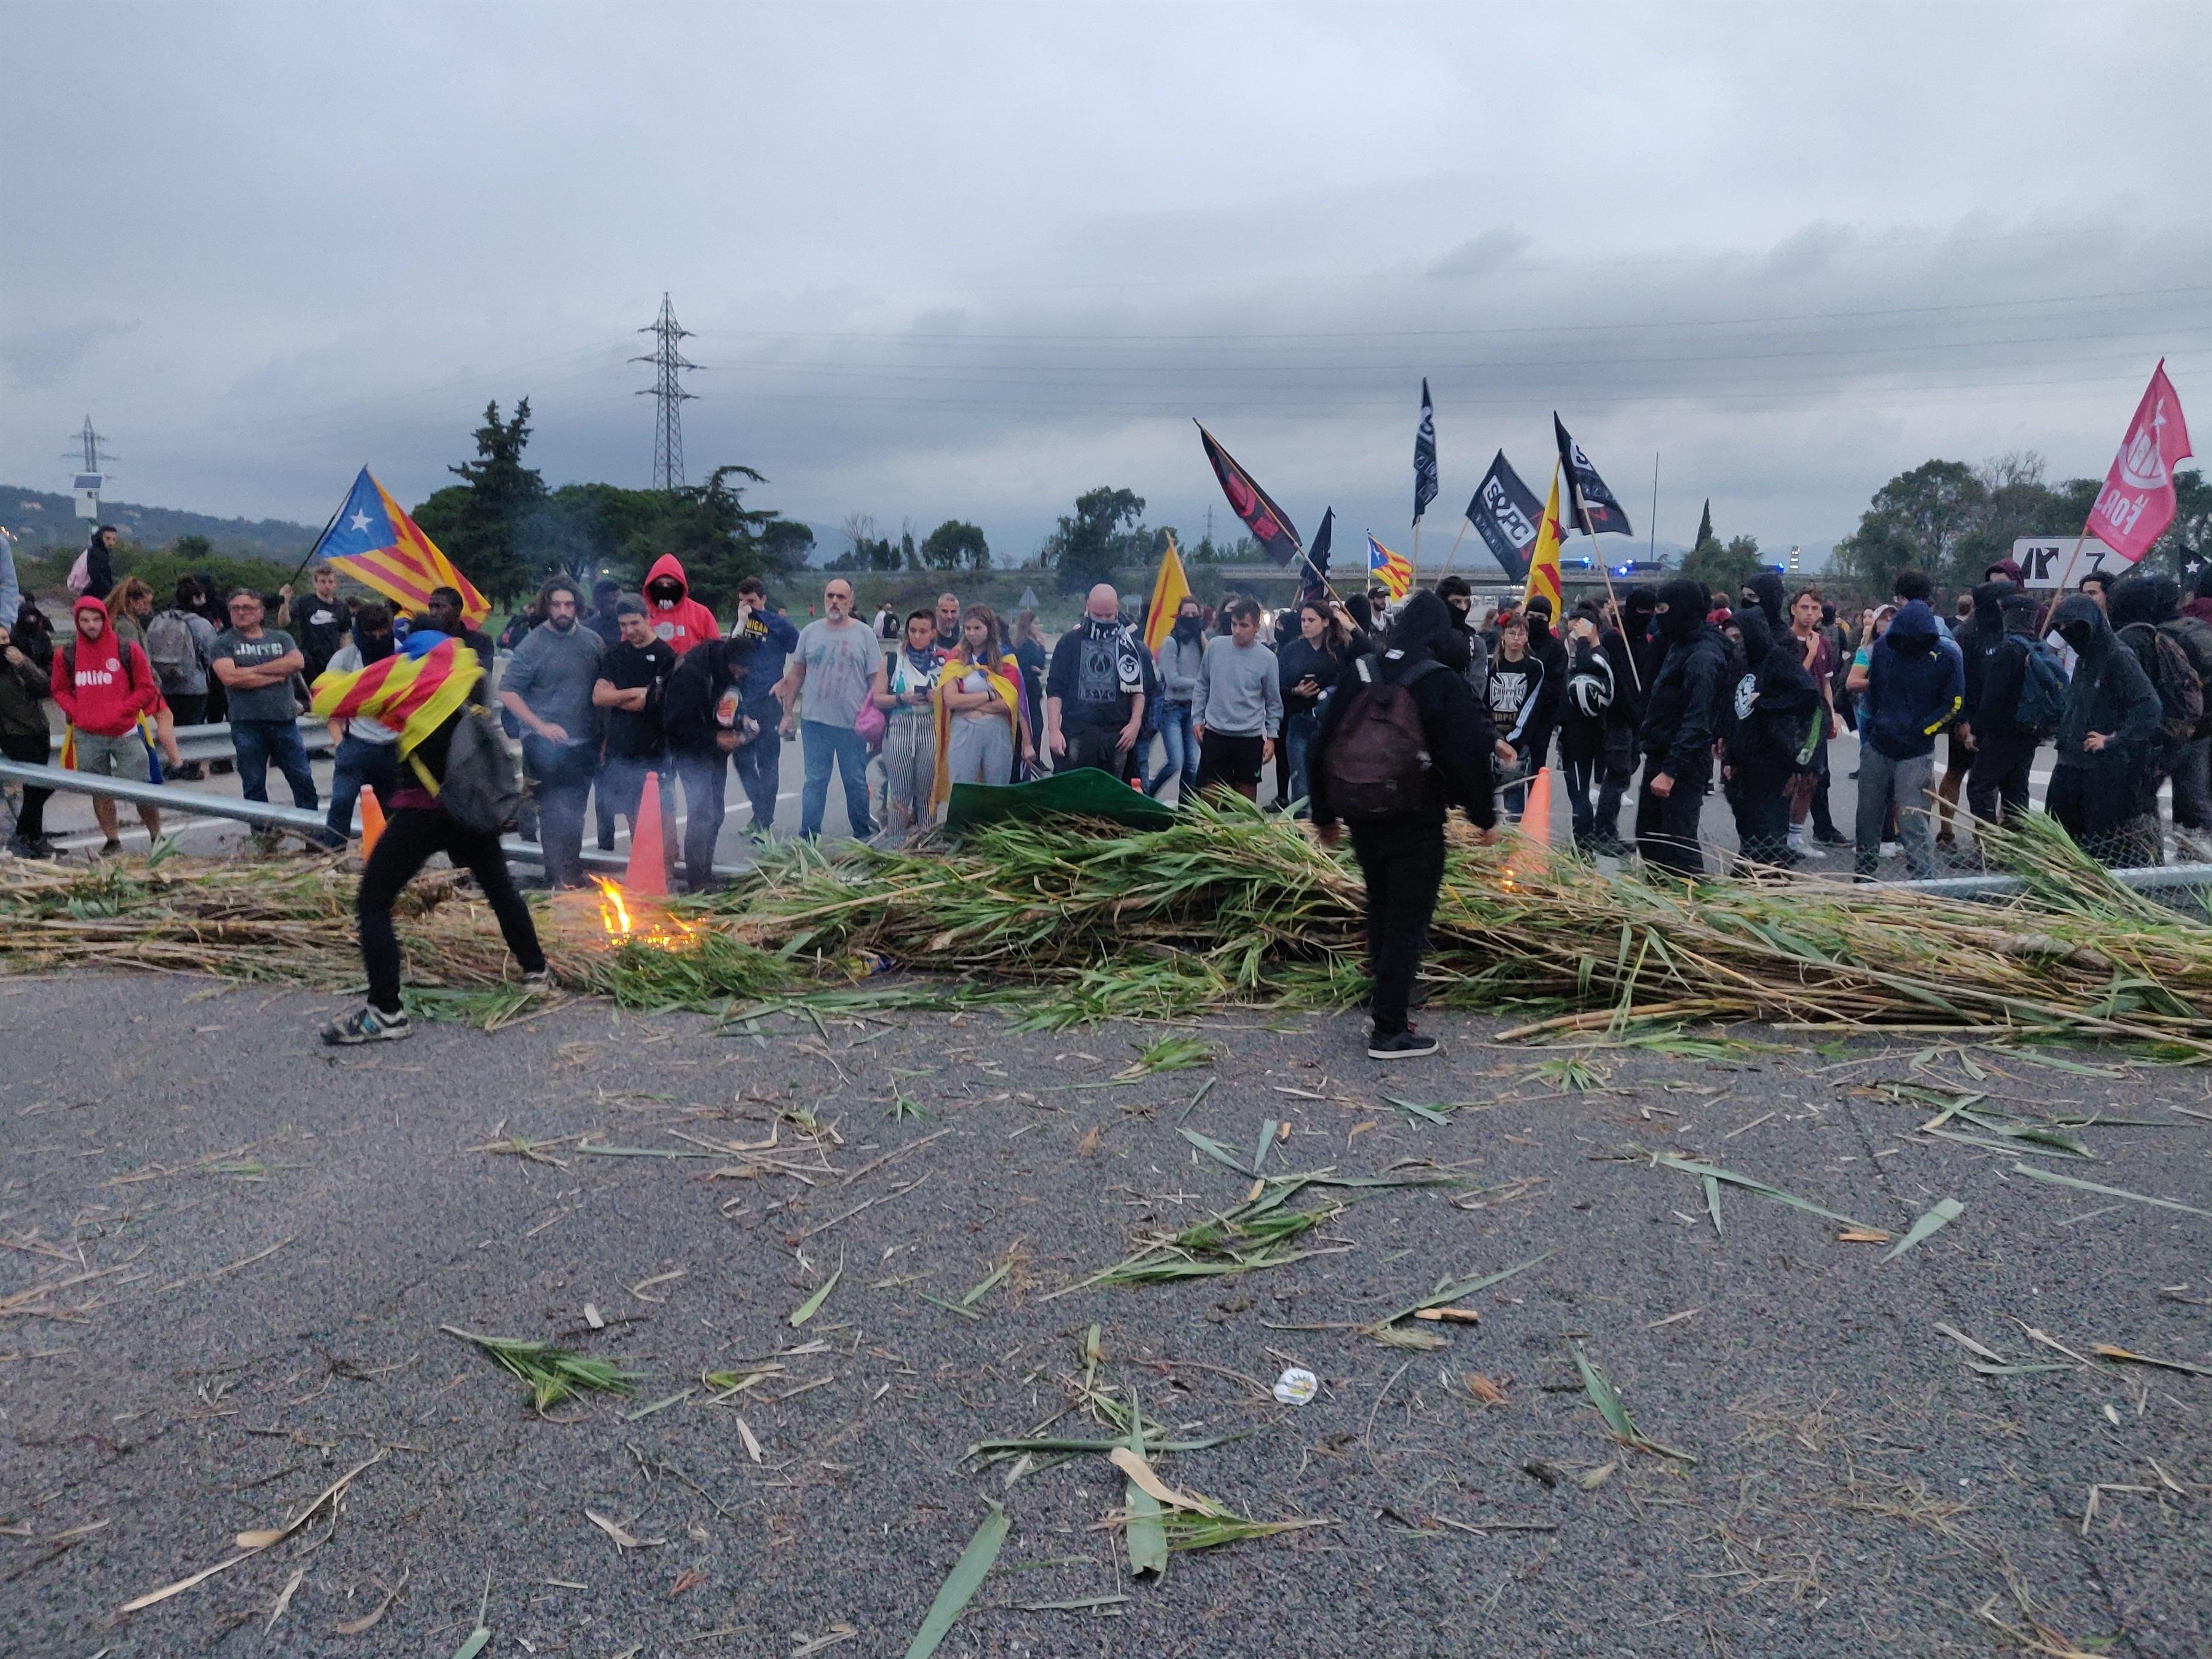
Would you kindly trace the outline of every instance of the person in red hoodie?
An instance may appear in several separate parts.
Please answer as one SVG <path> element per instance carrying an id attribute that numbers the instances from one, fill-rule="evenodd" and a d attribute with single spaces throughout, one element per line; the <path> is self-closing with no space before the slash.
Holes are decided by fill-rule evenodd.
<path id="1" fill-rule="evenodd" d="M 135 642 L 118 642 L 104 602 L 88 594 L 77 599 L 73 608 L 74 637 L 64 642 L 53 654 L 50 687 L 70 727 L 75 769 L 89 775 L 149 781 L 150 754 L 137 723 L 141 715 L 152 714 L 160 699 L 159 685 L 143 648 Z M 112 855 L 121 851 L 115 802 L 106 796 L 94 796 L 94 812 L 105 837 L 102 854 Z M 137 810 L 151 841 L 159 837 L 161 823 L 157 809 L 143 804 Z"/>
<path id="2" fill-rule="evenodd" d="M 719 623 L 708 607 L 690 598 L 687 578 L 682 563 L 672 555 L 663 555 L 650 567 L 643 591 L 649 607 L 648 619 L 654 636 L 670 646 L 679 657 L 697 645 L 720 637 Z"/>

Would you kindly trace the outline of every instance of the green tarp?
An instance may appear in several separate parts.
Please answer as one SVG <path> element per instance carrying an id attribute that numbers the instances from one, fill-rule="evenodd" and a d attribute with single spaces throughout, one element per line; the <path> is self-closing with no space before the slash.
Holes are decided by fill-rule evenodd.
<path id="1" fill-rule="evenodd" d="M 946 828 L 956 832 L 1007 821 L 1032 821 L 1057 817 L 1097 817 L 1136 828 L 1161 828 L 1176 821 L 1173 810 L 1100 769 L 1086 768 L 1053 775 L 1034 781 L 1008 786 L 954 784 L 951 794 Z"/>

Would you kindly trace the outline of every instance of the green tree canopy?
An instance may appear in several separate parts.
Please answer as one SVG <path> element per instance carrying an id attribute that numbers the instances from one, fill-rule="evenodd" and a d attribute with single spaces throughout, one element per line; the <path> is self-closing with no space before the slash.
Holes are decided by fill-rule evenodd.
<path id="1" fill-rule="evenodd" d="M 1709 590 L 1738 595 L 1746 583 L 1765 568 L 1755 538 L 1740 534 L 1724 545 L 1710 530 L 1709 514 L 1705 523 L 1708 532 L 1684 559 L 1680 574 L 1703 582 Z"/>
<path id="2" fill-rule="evenodd" d="M 1101 485 L 1077 498 L 1073 514 L 1062 516 L 1043 550 L 1043 562 L 1058 572 L 1061 591 L 1074 593 L 1110 579 L 1118 564 L 1140 561 L 1149 553 L 1151 538 L 1141 525 L 1146 502 L 1130 489 Z"/>
<path id="3" fill-rule="evenodd" d="M 483 423 L 474 432 L 477 458 L 448 469 L 463 481 L 438 491 L 413 512 L 417 523 L 471 582 L 489 596 L 507 602 L 532 585 L 534 573 L 517 544 L 526 516 L 547 493 L 540 474 L 521 463 L 529 436 L 530 401 L 525 397 L 516 405 L 511 418 L 502 421 L 496 401 L 487 404 Z"/>
<path id="4" fill-rule="evenodd" d="M 947 519 L 921 543 L 920 555 L 922 563 L 930 569 L 955 570 L 963 568 L 980 571 L 989 568 L 989 550 L 982 530 L 975 524 Z"/>

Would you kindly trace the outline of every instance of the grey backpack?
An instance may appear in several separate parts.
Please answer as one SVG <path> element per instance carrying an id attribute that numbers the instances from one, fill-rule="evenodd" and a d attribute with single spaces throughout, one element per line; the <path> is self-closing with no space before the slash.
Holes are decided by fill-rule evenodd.
<path id="1" fill-rule="evenodd" d="M 516 822 L 521 797 L 514 765 L 498 726 L 488 713 L 472 705 L 465 708 L 450 735 L 443 782 L 432 786 L 418 758 L 415 767 L 446 811 L 464 829 L 482 833 L 499 833 Z"/>

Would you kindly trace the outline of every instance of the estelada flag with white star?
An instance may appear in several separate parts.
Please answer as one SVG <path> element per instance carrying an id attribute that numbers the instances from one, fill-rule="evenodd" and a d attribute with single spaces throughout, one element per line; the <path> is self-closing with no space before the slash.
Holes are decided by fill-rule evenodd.
<path id="1" fill-rule="evenodd" d="M 480 627 L 489 614 L 490 605 L 363 466 L 347 500 L 317 544 L 311 558 L 323 560 L 414 614 L 424 610 L 434 589 L 451 586 L 461 594 L 463 616 L 471 628 Z"/>
<path id="2" fill-rule="evenodd" d="M 1366 537 L 1370 580 L 1382 587 L 1394 605 L 1405 599 L 1411 588 L 1413 574 L 1412 565 L 1405 556 L 1389 549 L 1380 543 L 1370 532 Z"/>
<path id="3" fill-rule="evenodd" d="M 462 705 L 484 671 L 478 653 L 453 638 L 444 638 L 418 658 L 401 650 L 353 672 L 327 671 L 313 683 L 312 710 L 327 720 L 367 716 L 398 733 L 400 756 L 407 756 Z"/>

